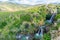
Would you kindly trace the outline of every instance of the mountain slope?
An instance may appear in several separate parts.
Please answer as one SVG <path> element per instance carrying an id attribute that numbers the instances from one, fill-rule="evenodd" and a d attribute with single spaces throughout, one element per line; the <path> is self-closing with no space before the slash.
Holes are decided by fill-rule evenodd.
<path id="1" fill-rule="evenodd" d="M 28 5 L 21 5 L 12 3 L 6 2 L 0 2 L 0 11 L 9 11 L 13 12 L 16 11 L 23 10 L 28 7 L 26 6 Z"/>

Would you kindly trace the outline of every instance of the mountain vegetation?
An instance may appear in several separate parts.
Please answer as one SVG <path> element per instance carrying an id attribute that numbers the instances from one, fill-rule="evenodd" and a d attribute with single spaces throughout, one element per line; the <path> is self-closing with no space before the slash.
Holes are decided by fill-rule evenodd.
<path id="1" fill-rule="evenodd" d="M 10 3 L 0 3 L 0 40 L 16 40 L 16 35 L 18 33 L 26 34 L 29 33 L 29 34 L 34 34 L 38 30 L 39 26 L 41 26 L 44 25 L 45 22 L 46 20 L 46 16 L 47 14 L 51 14 L 50 9 L 51 8 L 51 10 L 54 10 L 57 9 L 57 12 L 58 14 L 55 16 L 55 18 L 54 18 L 55 20 L 54 21 L 57 22 L 57 26 L 56 27 L 52 27 L 54 24 L 50 25 L 49 27 L 52 27 L 51 30 L 55 29 L 58 30 L 59 27 L 60 27 L 60 5 L 49 4 L 49 5 L 27 6 L 27 7 L 24 7 L 24 6 L 22 7 L 22 5 L 10 4 Z M 50 38 L 51 36 L 50 36 L 50 33 L 49 33 L 50 31 L 47 33 L 44 34 L 44 40 L 51 40 L 51 38 Z M 57 22 L 58 20 L 59 22 Z M 26 5 L 25 5 L 26 6 Z"/>

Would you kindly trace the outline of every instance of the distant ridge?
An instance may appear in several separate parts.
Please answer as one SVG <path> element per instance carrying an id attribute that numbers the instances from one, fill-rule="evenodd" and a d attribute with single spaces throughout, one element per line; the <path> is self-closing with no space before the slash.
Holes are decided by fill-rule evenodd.
<path id="1" fill-rule="evenodd" d="M 22 4 L 24 5 L 15 3 L 9 2 L 4 2 L 0 1 L 0 11 L 11 11 L 12 12 L 16 11 L 23 10 L 28 7 L 30 7 L 30 5 L 26 5 Z"/>
<path id="2" fill-rule="evenodd" d="M 21 4 L 10 2 L 4 2 L 0 1 L 0 11 L 9 11 L 13 12 L 23 10 L 31 8 L 35 6 L 45 5 L 49 5 L 45 3 L 46 4 L 41 4 L 33 5 Z M 52 4 L 60 4 L 60 3 L 49 3 Z"/>

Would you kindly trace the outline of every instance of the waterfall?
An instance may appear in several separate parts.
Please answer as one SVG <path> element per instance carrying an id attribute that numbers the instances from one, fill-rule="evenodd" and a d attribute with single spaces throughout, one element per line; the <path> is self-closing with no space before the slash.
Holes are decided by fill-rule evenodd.
<path id="1" fill-rule="evenodd" d="M 52 22 L 56 14 L 57 13 L 53 13 L 53 14 L 50 19 L 51 23 Z"/>

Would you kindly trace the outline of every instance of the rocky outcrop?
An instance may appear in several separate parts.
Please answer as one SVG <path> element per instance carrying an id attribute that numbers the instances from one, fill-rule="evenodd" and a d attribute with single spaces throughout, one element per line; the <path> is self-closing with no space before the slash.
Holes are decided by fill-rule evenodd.
<path id="1" fill-rule="evenodd" d="M 60 28 L 57 30 L 52 30 L 51 33 L 51 40 L 60 40 Z"/>

